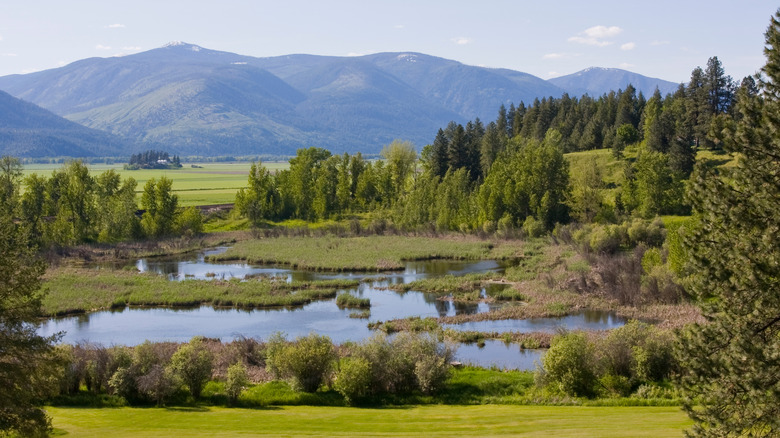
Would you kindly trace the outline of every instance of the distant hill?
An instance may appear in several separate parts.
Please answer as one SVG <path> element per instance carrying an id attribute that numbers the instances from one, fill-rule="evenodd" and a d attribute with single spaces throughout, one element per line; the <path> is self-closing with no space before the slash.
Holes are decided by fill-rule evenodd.
<path id="1" fill-rule="evenodd" d="M 551 79 L 547 81 L 565 90 L 572 96 L 580 96 L 586 93 L 592 97 L 598 97 L 610 91 L 624 90 L 628 84 L 633 85 L 637 92 L 641 91 L 647 98 L 653 94 L 656 86 L 664 97 L 667 93 L 673 93 L 679 87 L 678 83 L 648 77 L 621 69 L 609 68 L 591 67 L 572 74 Z"/>
<path id="2" fill-rule="evenodd" d="M 207 49 L 187 43 L 173 43 L 164 47 L 124 57 L 84 59 L 60 68 L 29 74 L 0 77 L 0 89 L 48 109 L 61 116 L 89 127 L 112 133 L 149 148 L 163 149 L 179 155 L 237 155 L 256 154 L 291 155 L 299 147 L 318 146 L 335 151 L 375 153 L 395 138 L 410 140 L 420 147 L 432 141 L 436 131 L 451 121 L 464 122 L 478 117 L 486 122 L 495 119 L 500 104 L 531 102 L 537 97 L 559 97 L 565 90 L 574 95 L 580 94 L 566 87 L 517 71 L 469 66 L 453 61 L 417 53 L 382 53 L 358 57 L 338 57 L 303 55 L 258 58 Z"/>
<path id="3" fill-rule="evenodd" d="M 88 128 L 58 116 L 51 112 L 28 102 L 16 98 L 0 90 L 0 155 L 10 155 L 20 157 L 56 157 L 60 156 L 77 157 L 114 156 L 128 155 L 133 146 L 127 142 L 105 132 Z"/>

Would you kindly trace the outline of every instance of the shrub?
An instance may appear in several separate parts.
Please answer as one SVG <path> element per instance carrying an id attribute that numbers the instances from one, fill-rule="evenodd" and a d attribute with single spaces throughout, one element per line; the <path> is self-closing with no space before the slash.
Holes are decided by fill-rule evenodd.
<path id="1" fill-rule="evenodd" d="M 214 358 L 201 338 L 195 337 L 189 343 L 181 345 L 177 351 L 173 354 L 170 364 L 172 370 L 190 390 L 191 395 L 195 398 L 199 398 L 204 384 L 209 381 L 212 375 Z"/>
<path id="2" fill-rule="evenodd" d="M 418 387 L 424 394 L 431 394 L 437 392 L 443 388 L 449 374 L 449 365 L 444 357 L 433 355 L 426 355 L 417 360 L 415 364 L 414 373 L 417 381 Z"/>
<path id="3" fill-rule="evenodd" d="M 549 351 L 541 358 L 546 381 L 556 389 L 568 395 L 575 396 L 592 396 L 594 385 L 596 381 L 595 364 L 595 359 L 592 346 L 588 342 L 584 334 L 580 333 L 566 333 L 553 337 Z"/>
<path id="4" fill-rule="evenodd" d="M 150 371 L 137 379 L 137 387 L 140 392 L 156 402 L 158 406 L 163 406 L 167 399 L 176 392 L 180 384 L 176 376 L 171 369 L 160 364 L 156 364 L 151 367 Z"/>
<path id="5" fill-rule="evenodd" d="M 228 367 L 227 374 L 227 379 L 225 387 L 229 402 L 231 405 L 235 403 L 242 392 L 249 384 L 249 380 L 247 370 L 242 362 L 238 362 Z"/>
<path id="6" fill-rule="evenodd" d="M 589 236 L 589 243 L 590 249 L 597 253 L 612 254 L 616 252 L 620 247 L 621 241 L 619 235 L 615 232 L 616 230 L 615 226 L 608 225 L 606 226 L 597 226 Z"/>
<path id="7" fill-rule="evenodd" d="M 415 390 L 419 390 L 425 393 L 433 393 L 442 388 L 450 367 L 450 363 L 454 353 L 451 347 L 441 344 L 434 338 L 429 335 L 423 335 L 405 332 L 398 334 L 391 342 L 384 335 L 377 335 L 358 345 L 353 356 L 366 360 L 371 366 L 370 394 L 387 393 L 406 393 Z"/>
<path id="8" fill-rule="evenodd" d="M 190 236 L 199 235 L 203 233 L 203 216 L 197 208 L 191 206 L 184 209 L 177 215 L 175 227 L 179 235 Z"/>
<path id="9" fill-rule="evenodd" d="M 268 355 L 266 363 L 268 370 L 278 378 L 288 378 L 296 389 L 306 392 L 315 392 L 328 377 L 333 367 L 333 362 L 336 358 L 336 353 L 330 338 L 313 334 L 303 337 L 299 337 L 293 342 L 287 343 L 279 336 L 274 337 L 269 343 L 268 350 Z"/>
<path id="10" fill-rule="evenodd" d="M 524 222 L 522 226 L 524 232 L 527 236 L 532 238 L 537 237 L 544 235 L 546 231 L 544 223 L 532 216 L 528 216 Z"/>
<path id="11" fill-rule="evenodd" d="M 342 359 L 339 363 L 339 370 L 335 378 L 334 385 L 334 389 L 342 395 L 348 404 L 353 404 L 370 393 L 372 377 L 371 372 L 371 364 L 365 359 L 361 357 L 349 357 Z"/>

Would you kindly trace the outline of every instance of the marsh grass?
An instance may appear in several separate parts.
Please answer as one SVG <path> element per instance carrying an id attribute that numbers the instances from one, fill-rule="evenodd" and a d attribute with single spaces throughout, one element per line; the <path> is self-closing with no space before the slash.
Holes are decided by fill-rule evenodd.
<path id="1" fill-rule="evenodd" d="M 336 303 L 339 308 L 349 308 L 360 309 L 371 308 L 370 299 L 358 297 L 351 294 L 347 292 L 339 293 L 336 299 Z"/>
<path id="2" fill-rule="evenodd" d="M 46 292 L 42 308 L 44 315 L 61 315 L 135 306 L 197 306 L 206 304 L 218 307 L 262 308 L 269 307 L 291 307 L 300 306 L 318 300 L 335 298 L 337 290 L 357 286 L 359 282 L 350 280 L 335 280 L 287 283 L 282 281 L 264 280 L 195 280 L 171 281 L 160 275 L 133 272 L 124 270 L 69 268 L 56 268 L 48 271 L 44 277 L 43 288 Z"/>
<path id="3" fill-rule="evenodd" d="M 440 238 L 413 236 L 385 235 L 348 237 L 325 236 L 282 236 L 271 238 L 239 241 L 225 253 L 208 257 L 212 261 L 242 260 L 252 263 L 263 263 L 282 264 L 302 269 L 333 271 L 387 271 L 404 269 L 404 261 L 442 259 L 467 260 L 494 259 L 506 259 L 523 254 L 524 241 L 507 241 L 499 244 L 470 237 L 457 236 Z"/>

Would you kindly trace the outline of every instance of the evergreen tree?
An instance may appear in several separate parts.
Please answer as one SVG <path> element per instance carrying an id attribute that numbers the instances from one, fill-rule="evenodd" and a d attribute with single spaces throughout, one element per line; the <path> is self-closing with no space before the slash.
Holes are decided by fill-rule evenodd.
<path id="1" fill-rule="evenodd" d="M 698 298 L 708 323 L 692 325 L 680 342 L 681 382 L 687 397 L 685 408 L 696 423 L 692 431 L 693 436 L 776 436 L 780 427 L 780 266 L 780 166 L 780 9 L 772 19 L 766 34 L 766 64 L 762 70 L 766 77 L 761 82 L 762 97 L 750 97 L 742 92 L 736 107 L 741 114 L 732 142 L 726 143 L 737 156 L 735 167 L 715 169 L 700 165 L 694 174 L 690 196 L 699 224 L 686 237 L 692 272 L 690 289 Z"/>
<path id="2" fill-rule="evenodd" d="M 722 64 L 716 56 L 708 59 L 704 80 L 705 86 L 708 96 L 709 113 L 715 115 L 726 113 L 730 111 L 733 102 L 735 86 L 730 76 L 726 76 Z"/>
<path id="3" fill-rule="evenodd" d="M 53 358 L 52 344 L 57 338 L 43 338 L 36 333 L 40 313 L 41 297 L 40 279 L 46 268 L 45 263 L 36 256 L 27 231 L 24 227 L 16 224 L 7 212 L 0 212 L 0 389 L 0 435 L 25 436 L 46 436 L 50 428 L 50 421 L 42 407 L 43 400 L 52 394 L 50 386 L 56 364 Z"/>
<path id="4" fill-rule="evenodd" d="M 481 166 L 483 175 L 487 175 L 493 163 L 504 146 L 503 147 L 501 136 L 495 123 L 491 122 L 487 127 L 485 134 L 482 139 L 480 146 L 481 150 L 480 155 Z"/>
<path id="5" fill-rule="evenodd" d="M 439 129 L 432 145 L 429 160 L 429 168 L 431 173 L 436 176 L 443 177 L 449 167 L 448 150 L 449 152 L 449 142 L 445 135 L 443 130 Z"/>
<path id="6" fill-rule="evenodd" d="M 448 156 L 448 168 L 454 170 L 468 166 L 468 153 L 466 133 L 464 127 L 458 123 L 449 141 Z"/>
<path id="7" fill-rule="evenodd" d="M 691 129 L 692 137 L 696 147 L 702 146 L 706 145 L 706 136 L 708 131 L 710 120 L 713 114 L 710 104 L 709 97 L 709 91 L 706 85 L 703 71 L 699 66 L 692 71 L 691 78 L 686 93 L 686 123 Z"/>

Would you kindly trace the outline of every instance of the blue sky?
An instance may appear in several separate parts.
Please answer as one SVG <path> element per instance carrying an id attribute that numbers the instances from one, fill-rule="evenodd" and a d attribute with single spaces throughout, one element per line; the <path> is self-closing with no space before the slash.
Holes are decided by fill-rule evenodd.
<path id="1" fill-rule="evenodd" d="M 371 0 L 317 1 L 289 0 L 263 1 L 220 0 L 156 1 L 4 0 L 0 5 L 0 75 L 24 73 L 58 67 L 83 58 L 119 56 L 152 49 L 173 41 L 183 41 L 214 49 L 261 57 L 300 53 L 343 56 L 411 50 L 475 65 L 508 68 L 529 73 L 546 79 L 575 72 L 591 66 L 622 68 L 676 82 L 687 81 L 694 66 L 705 66 L 709 57 L 718 55 L 728 74 L 738 79 L 757 71 L 763 64 L 763 33 L 779 5 L 766 1 L 665 1 L 563 1 L 545 0 L 529 1 L 487 0 L 477 1 Z"/>

